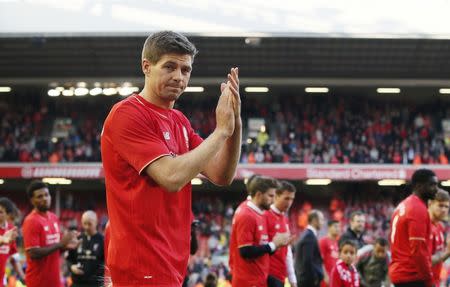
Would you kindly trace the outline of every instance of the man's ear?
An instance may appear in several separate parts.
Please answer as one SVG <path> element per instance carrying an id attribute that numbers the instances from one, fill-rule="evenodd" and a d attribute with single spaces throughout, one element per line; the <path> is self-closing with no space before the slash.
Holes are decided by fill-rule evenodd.
<path id="1" fill-rule="evenodd" d="M 142 72 L 146 75 L 150 73 L 151 67 L 151 63 L 145 58 L 143 59 L 142 60 L 141 66 L 142 68 Z"/>

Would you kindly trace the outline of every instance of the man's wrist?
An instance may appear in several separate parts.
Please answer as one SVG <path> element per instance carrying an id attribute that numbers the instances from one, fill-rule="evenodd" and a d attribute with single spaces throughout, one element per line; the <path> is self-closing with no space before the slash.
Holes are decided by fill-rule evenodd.
<path id="1" fill-rule="evenodd" d="M 277 247 L 274 242 L 271 242 L 268 244 L 271 250 L 271 252 L 275 252 L 277 248 Z"/>

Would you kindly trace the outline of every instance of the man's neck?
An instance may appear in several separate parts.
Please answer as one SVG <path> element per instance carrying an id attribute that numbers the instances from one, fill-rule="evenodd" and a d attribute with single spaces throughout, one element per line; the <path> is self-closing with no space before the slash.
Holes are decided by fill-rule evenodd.
<path id="1" fill-rule="evenodd" d="M 432 223 L 435 224 L 439 223 L 441 220 L 440 220 L 432 215 L 433 214 L 430 214 L 430 218 Z"/>
<path id="2" fill-rule="evenodd" d="M 49 210 L 42 211 L 36 208 L 34 208 L 35 211 L 40 214 L 46 216 L 47 215 L 47 211 Z"/>
<path id="3" fill-rule="evenodd" d="M 262 211 L 263 209 L 260 205 L 259 203 L 258 205 L 258 202 L 256 198 L 252 198 L 251 201 L 254 205 Z"/>
<path id="4" fill-rule="evenodd" d="M 93 231 L 95 232 L 86 232 L 86 235 L 91 237 L 97 234 L 97 231 Z"/>
<path id="5" fill-rule="evenodd" d="M 141 96 L 148 102 L 154 105 L 164 109 L 172 109 L 174 105 L 175 102 L 174 101 L 168 102 L 162 101 L 157 95 L 153 93 L 149 86 L 148 87 L 145 83 L 143 90 L 140 93 Z"/>
<path id="6" fill-rule="evenodd" d="M 333 240 L 337 240 L 338 236 L 336 235 L 328 234 L 328 237 Z"/>
<path id="7" fill-rule="evenodd" d="M 427 202 L 428 200 L 422 196 L 421 195 L 419 192 L 415 191 L 413 191 L 413 194 L 420 198 L 422 202 L 423 201 L 427 206 Z"/>
<path id="8" fill-rule="evenodd" d="M 276 209 L 276 211 L 280 213 L 284 213 L 284 211 L 282 211 L 282 209 L 275 204 L 271 205 Z"/>

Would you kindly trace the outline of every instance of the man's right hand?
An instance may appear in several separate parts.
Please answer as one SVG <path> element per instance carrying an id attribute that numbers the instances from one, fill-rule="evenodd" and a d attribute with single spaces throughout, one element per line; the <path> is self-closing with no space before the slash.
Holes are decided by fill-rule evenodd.
<path id="1" fill-rule="evenodd" d="M 83 275 L 84 273 L 84 271 L 79 268 L 78 265 L 74 264 L 70 266 L 70 268 L 73 274 L 74 273 L 76 275 Z"/>
<path id="2" fill-rule="evenodd" d="M 289 232 L 284 232 L 286 233 L 276 233 L 272 240 L 272 241 L 275 245 L 278 248 L 284 246 L 286 246 L 290 244 L 292 240 L 292 237 Z"/>
<path id="3" fill-rule="evenodd" d="M 235 118 L 233 106 L 233 95 L 230 87 L 231 83 L 228 81 L 226 84 L 224 83 L 221 84 L 221 90 L 222 92 L 217 105 L 216 110 L 216 130 L 226 137 L 232 136 L 235 126 Z"/>

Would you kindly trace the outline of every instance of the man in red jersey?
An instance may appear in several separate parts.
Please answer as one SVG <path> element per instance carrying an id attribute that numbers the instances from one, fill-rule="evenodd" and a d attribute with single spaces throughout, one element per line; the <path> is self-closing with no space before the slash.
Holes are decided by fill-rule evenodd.
<path id="1" fill-rule="evenodd" d="M 17 246 L 15 240 L 17 236 L 17 229 L 12 223 L 8 222 L 8 218 L 14 211 L 14 204 L 7 197 L 2 197 L 0 200 L 0 287 L 4 287 L 4 281 L 5 269 L 9 258 L 13 267 L 17 274 L 19 279 L 23 281 L 25 277 L 20 262 L 16 259 L 17 255 Z"/>
<path id="2" fill-rule="evenodd" d="M 140 94 L 135 94 L 114 105 L 105 121 L 101 138 L 101 146 L 107 196 L 108 213 L 110 217 L 111 235 L 108 253 L 108 265 L 114 286 L 181 286 L 186 273 L 190 247 L 191 211 L 191 180 L 201 173 L 218 185 L 227 185 L 232 182 L 240 155 L 241 139 L 241 125 L 238 68 L 231 69 L 226 83 L 222 83 L 221 92 L 216 109 L 216 130 L 204 141 L 194 132 L 188 119 L 179 111 L 172 107 L 187 86 L 191 75 L 193 61 L 197 51 L 194 45 L 183 35 L 168 30 L 154 34 L 147 38 L 143 48 L 141 65 L 145 78 L 144 87 Z"/>
<path id="3" fill-rule="evenodd" d="M 58 218 L 55 214 L 49 211 L 51 204 L 51 197 L 47 185 L 40 181 L 32 181 L 27 189 L 27 193 L 34 208 L 30 214 L 28 214 L 24 221 L 23 226 L 24 245 L 26 252 L 27 263 L 26 274 L 26 283 L 27 287 L 61 287 L 60 272 L 60 250 L 65 249 L 72 249 L 77 247 L 79 243 L 77 239 L 77 232 L 73 231 L 67 232 L 61 238 Z"/>
<path id="4" fill-rule="evenodd" d="M 275 191 L 279 188 L 279 184 L 275 179 L 261 176 L 256 176 L 248 184 L 248 192 L 252 200 L 245 200 L 236 211 L 233 218 L 230 245 L 230 267 L 232 275 L 232 283 L 233 287 L 247 287 L 254 286 L 258 287 L 267 286 L 270 265 L 269 254 L 273 254 L 280 247 L 288 245 L 290 241 L 290 236 L 288 232 L 276 234 L 270 243 L 269 239 L 266 219 L 264 215 L 264 211 L 269 209 L 273 201 L 275 195 Z"/>
<path id="5" fill-rule="evenodd" d="M 399 204 L 392 215 L 390 240 L 392 256 L 392 260 L 389 266 L 389 277 L 396 287 L 403 286 L 433 286 L 431 263 L 431 255 L 429 250 L 429 246 L 431 231 L 431 223 L 426 204 L 428 200 L 433 199 L 437 191 L 438 180 L 434 172 L 427 169 L 420 169 L 415 171 L 412 177 L 412 185 L 413 193 Z"/>
<path id="6" fill-rule="evenodd" d="M 286 181 L 280 181 L 280 188 L 276 190 L 274 202 L 265 214 L 267 220 L 267 224 L 269 239 L 270 242 L 277 233 L 290 233 L 289 228 L 289 223 L 287 213 L 295 198 L 296 189 L 292 184 Z M 283 287 L 286 277 L 287 277 L 292 287 L 297 287 L 297 281 L 293 264 L 293 258 L 292 251 L 290 246 L 284 246 L 276 250 L 275 253 L 270 256 L 270 266 L 268 280 L 268 287 Z"/>
<path id="7" fill-rule="evenodd" d="M 450 196 L 445 190 L 439 189 L 434 199 L 429 202 L 428 210 L 430 215 L 431 223 L 432 236 L 430 244 L 430 250 L 432 257 L 432 261 L 433 279 L 435 286 L 440 286 L 440 279 L 441 271 L 443 263 L 446 259 L 450 257 L 450 245 L 445 246 L 445 233 L 444 228 L 441 222 L 448 216 L 449 209 L 450 203 Z"/>
<path id="8" fill-rule="evenodd" d="M 324 272 L 324 279 L 321 284 L 322 287 L 325 287 L 329 285 L 329 277 L 333 268 L 335 267 L 336 263 L 339 258 L 339 251 L 338 240 L 340 233 L 340 225 L 338 221 L 334 220 L 330 220 L 328 223 L 328 234 L 324 237 L 319 240 L 319 247 L 321 255 L 323 260 Z"/>

